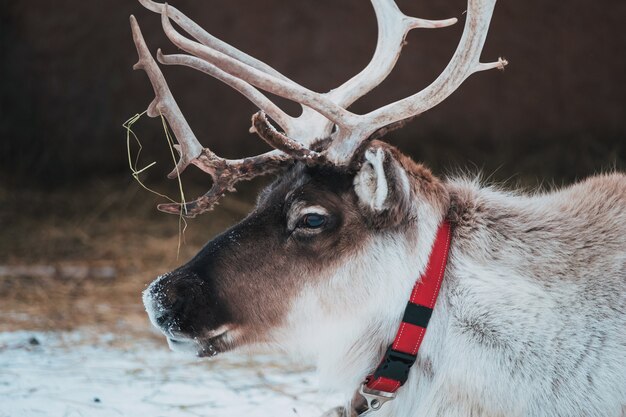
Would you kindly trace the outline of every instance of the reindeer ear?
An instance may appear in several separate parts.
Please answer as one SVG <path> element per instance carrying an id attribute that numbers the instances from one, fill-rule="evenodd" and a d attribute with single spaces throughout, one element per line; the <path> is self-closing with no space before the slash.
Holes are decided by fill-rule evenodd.
<path id="1" fill-rule="evenodd" d="M 373 224 L 383 227 L 392 226 L 402 221 L 408 213 L 410 197 L 409 185 L 407 175 L 390 152 L 382 147 L 373 146 L 365 150 L 361 166 L 354 179 L 354 188 L 361 207 L 366 213 L 366 217 L 373 220 Z"/>
<path id="2" fill-rule="evenodd" d="M 373 211 L 380 211 L 384 210 L 387 200 L 389 192 L 388 184 L 384 169 L 384 165 L 386 154 L 380 147 L 375 149 L 367 149 L 364 154 L 364 159 L 361 168 L 355 177 L 354 182 L 355 191 L 361 204 Z"/>

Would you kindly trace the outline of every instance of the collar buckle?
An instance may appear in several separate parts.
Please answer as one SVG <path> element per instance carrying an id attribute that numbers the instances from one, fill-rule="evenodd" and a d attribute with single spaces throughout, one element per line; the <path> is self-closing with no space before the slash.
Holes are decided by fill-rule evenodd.
<path id="1" fill-rule="evenodd" d="M 393 400 L 396 396 L 396 392 L 388 392 L 371 389 L 367 387 L 366 382 L 363 382 L 359 389 L 359 394 L 366 400 L 367 404 L 367 408 L 365 412 L 372 410 L 372 411 L 376 411 L 380 409 L 386 402 Z M 364 415 L 364 412 L 359 414 Z"/>
<path id="2" fill-rule="evenodd" d="M 407 381 L 409 372 L 416 360 L 417 355 L 394 350 L 391 344 L 386 351 L 381 363 L 375 371 L 373 377 L 375 379 L 383 377 L 397 381 L 402 385 Z"/>

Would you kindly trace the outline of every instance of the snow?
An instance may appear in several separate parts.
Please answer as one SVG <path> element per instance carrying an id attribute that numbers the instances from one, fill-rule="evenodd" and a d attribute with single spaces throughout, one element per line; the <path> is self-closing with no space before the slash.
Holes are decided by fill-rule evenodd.
<path id="1" fill-rule="evenodd" d="M 229 354 L 206 360 L 180 356 L 169 351 L 165 345 L 146 340 L 137 340 L 128 335 L 100 334 L 85 330 L 69 332 L 12 332 L 0 333 L 0 417 L 56 416 L 63 417 L 137 416 L 164 417 L 206 416 L 215 417 L 229 416 L 318 417 L 325 411 L 339 403 L 339 399 L 317 393 L 315 375 L 312 370 L 284 363 L 282 358 L 264 355 L 253 356 Z"/>

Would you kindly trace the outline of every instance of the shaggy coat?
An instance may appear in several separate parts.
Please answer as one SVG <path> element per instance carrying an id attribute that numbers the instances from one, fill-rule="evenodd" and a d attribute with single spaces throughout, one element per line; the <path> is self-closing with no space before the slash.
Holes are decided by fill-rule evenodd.
<path id="1" fill-rule="evenodd" d="M 619 174 L 600 175 L 554 192 L 527 195 L 503 191 L 461 178 L 442 181 L 386 143 L 373 141 L 355 157 L 351 172 L 334 172 L 297 166 L 263 193 L 255 210 L 240 224 L 208 244 L 190 263 L 159 279 L 146 291 L 145 302 L 151 318 L 168 336 L 173 347 L 211 354 L 252 344 L 269 346 L 316 363 L 323 389 L 344 393 L 347 406 L 330 411 L 327 416 L 352 415 L 360 400 L 350 401 L 364 378 L 376 367 L 385 349 L 393 339 L 415 279 L 423 273 L 438 226 L 445 218 L 454 225 L 450 254 L 442 288 L 416 362 L 405 385 L 398 390 L 397 398 L 372 415 L 383 417 L 620 417 L 626 414 L 626 176 Z M 328 219 L 320 229 L 301 228 L 301 219 L 312 212 Z M 252 292 L 258 303 L 244 303 Z M 259 241 L 265 249 L 259 254 Z"/>

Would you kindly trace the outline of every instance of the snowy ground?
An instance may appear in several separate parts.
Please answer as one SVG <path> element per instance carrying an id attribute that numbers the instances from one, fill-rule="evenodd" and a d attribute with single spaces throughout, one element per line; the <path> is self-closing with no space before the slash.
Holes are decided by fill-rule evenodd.
<path id="1" fill-rule="evenodd" d="M 230 355 L 202 361 L 173 354 L 165 346 L 149 341 L 138 341 L 119 335 L 94 335 L 87 331 L 69 332 L 20 332 L 0 333 L 0 417 L 58 416 L 63 417 L 85 416 L 90 417 L 110 416 L 183 417 L 191 416 L 222 417 L 288 416 L 316 417 L 338 403 L 338 399 L 329 398 L 317 393 L 314 374 L 309 370 L 281 364 L 277 358 L 266 356 L 253 357 Z"/>

